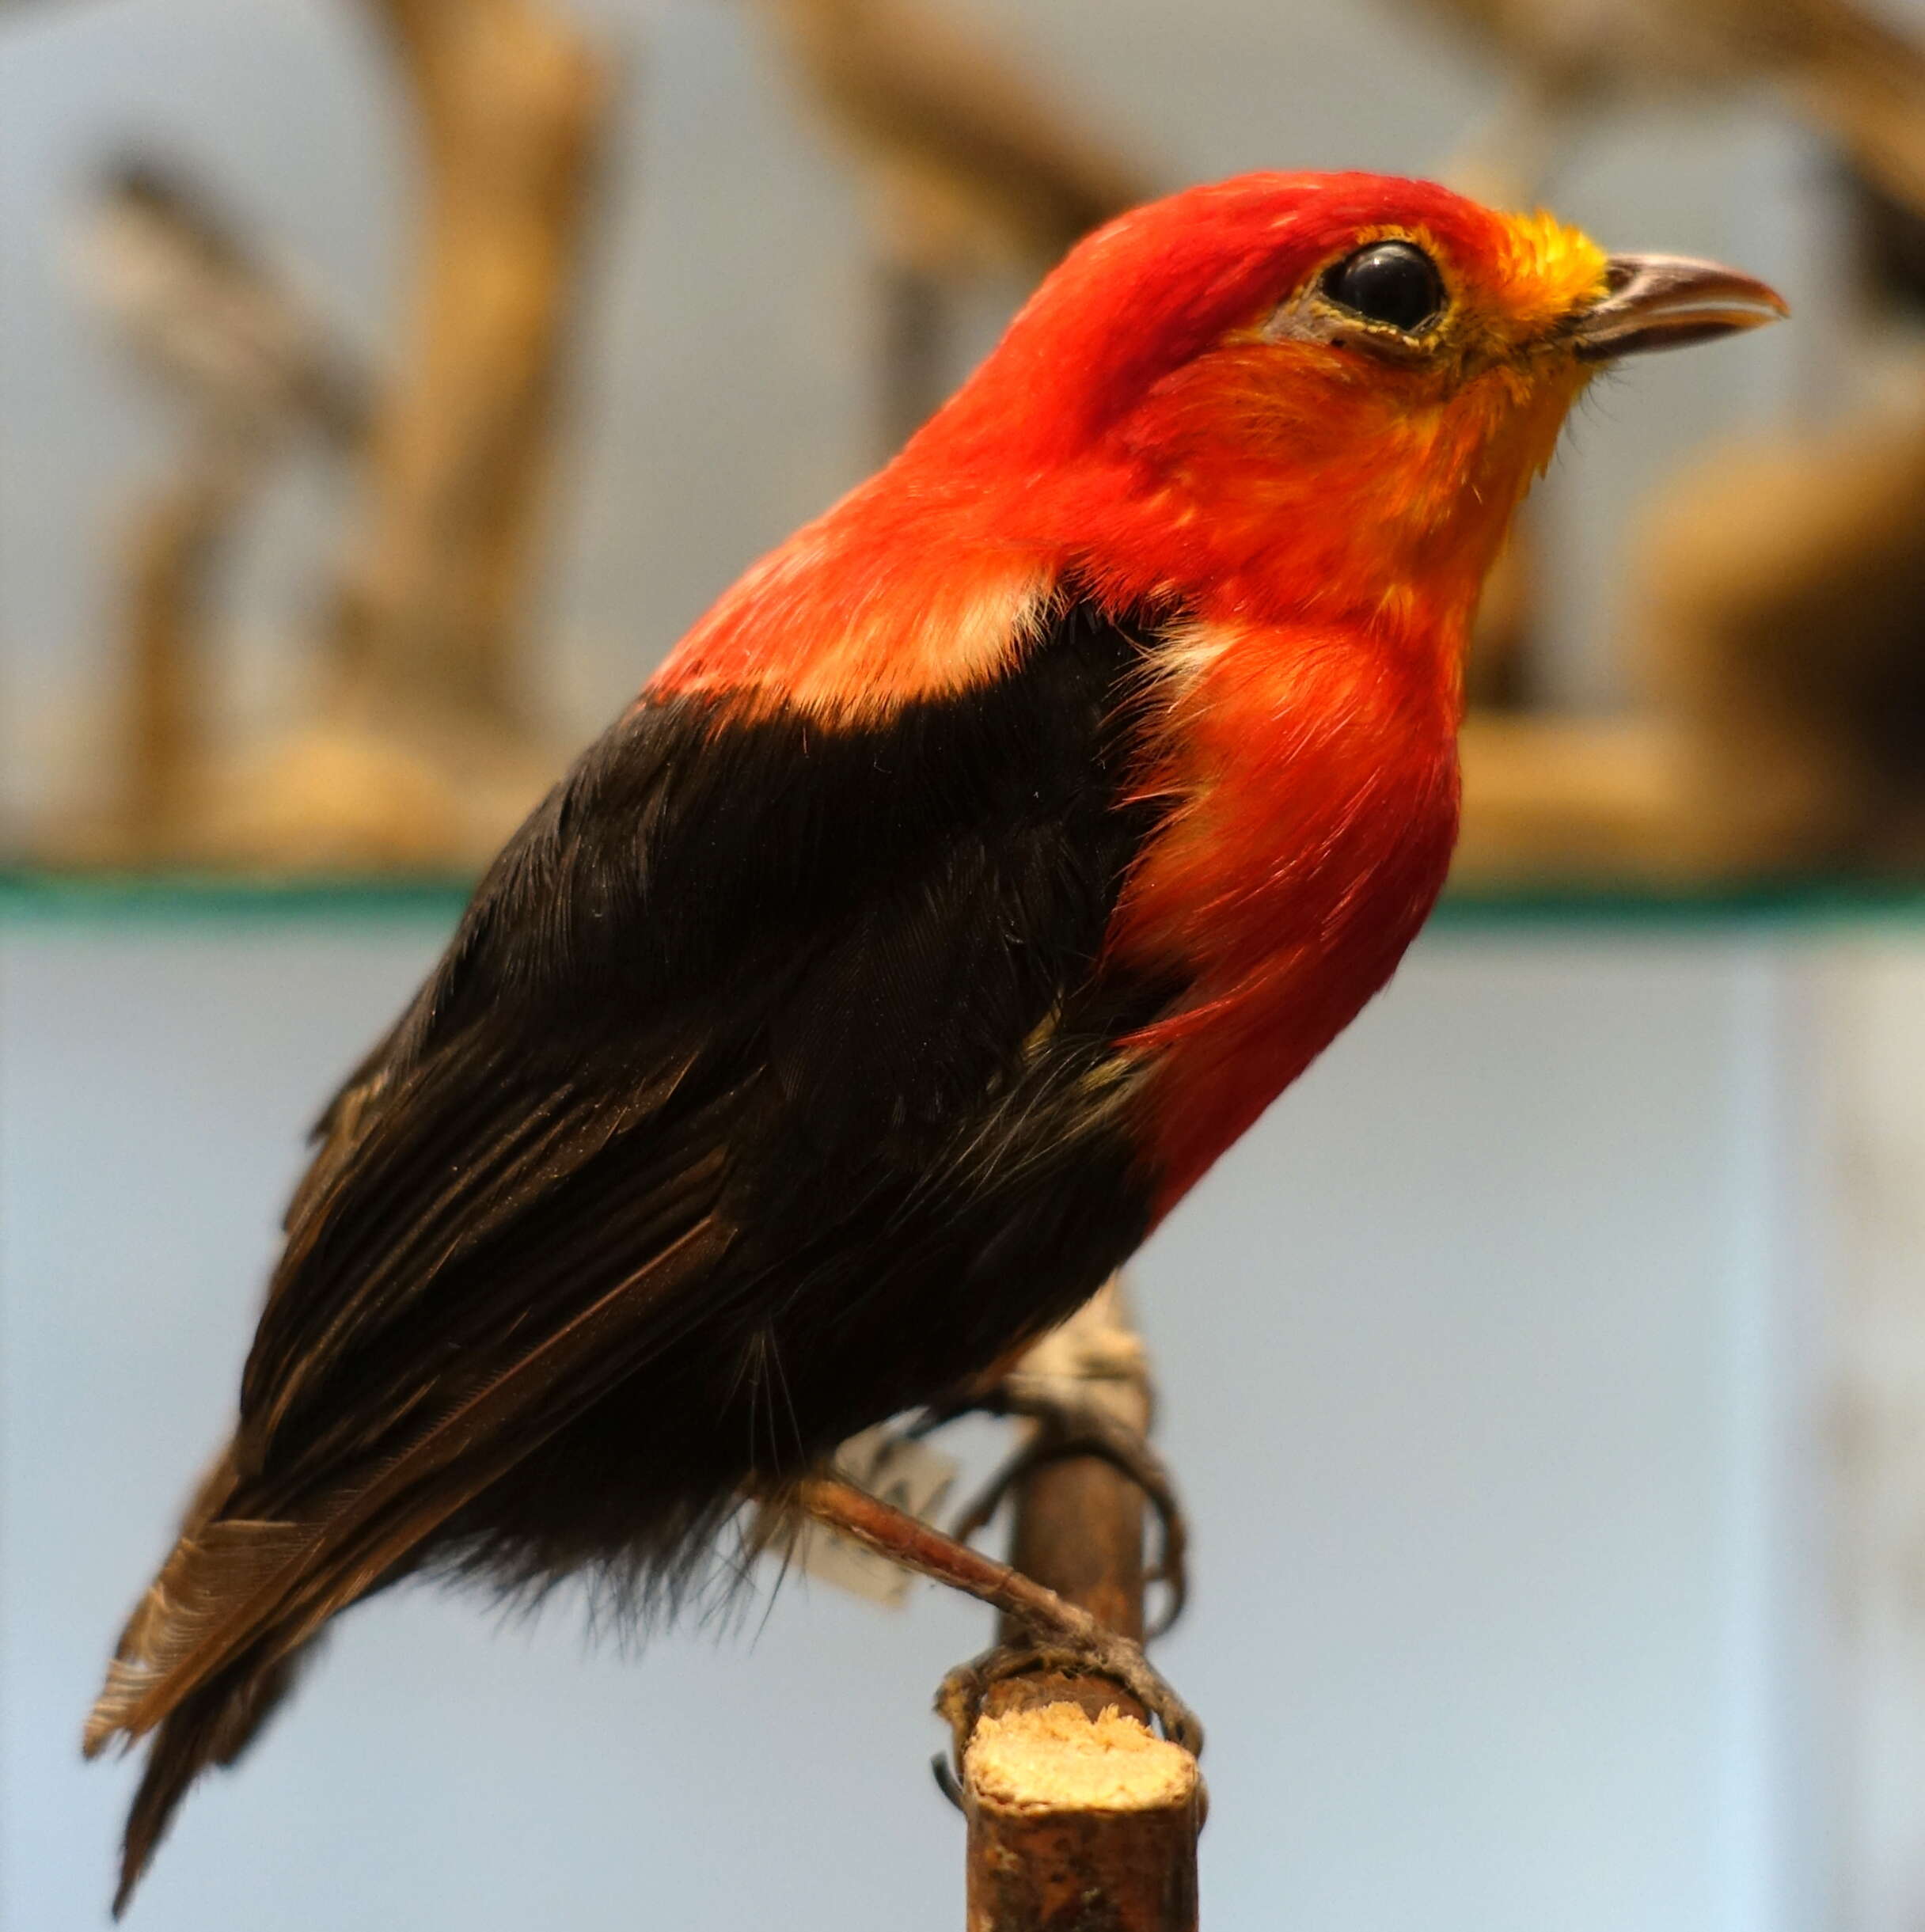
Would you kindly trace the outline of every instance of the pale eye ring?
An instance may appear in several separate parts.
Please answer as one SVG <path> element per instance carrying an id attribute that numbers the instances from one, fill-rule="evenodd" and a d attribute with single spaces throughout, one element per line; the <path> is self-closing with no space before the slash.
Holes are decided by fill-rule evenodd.
<path id="1" fill-rule="evenodd" d="M 1332 302 L 1369 321 L 1394 328 L 1407 334 L 1417 334 L 1438 316 L 1445 306 L 1445 293 L 1441 277 L 1429 256 L 1412 242 L 1393 240 L 1368 244 L 1334 266 L 1323 278 L 1323 292 Z"/>

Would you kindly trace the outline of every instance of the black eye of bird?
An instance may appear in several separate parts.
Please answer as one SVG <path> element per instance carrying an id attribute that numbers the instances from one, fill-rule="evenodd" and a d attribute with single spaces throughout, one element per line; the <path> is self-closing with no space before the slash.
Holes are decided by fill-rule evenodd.
<path id="1" fill-rule="evenodd" d="M 1366 319 L 1414 333 L 1433 319 L 1444 306 L 1445 293 L 1441 279 L 1432 260 L 1418 248 L 1407 241 L 1392 241 L 1370 244 L 1335 265 L 1325 279 L 1324 290 L 1331 299 Z"/>

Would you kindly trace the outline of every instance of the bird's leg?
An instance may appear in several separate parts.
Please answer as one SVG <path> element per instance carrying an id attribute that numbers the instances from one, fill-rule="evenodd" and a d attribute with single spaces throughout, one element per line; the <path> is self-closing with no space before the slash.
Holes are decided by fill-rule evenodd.
<path id="1" fill-rule="evenodd" d="M 1114 1466 L 1141 1488 L 1158 1519 L 1160 1544 L 1157 1560 L 1146 1576 L 1167 1586 L 1168 1601 L 1147 1634 L 1153 1638 L 1166 1633 L 1180 1615 L 1187 1598 L 1187 1523 L 1171 1473 L 1145 1434 L 1076 1384 L 1056 1376 L 1036 1376 L 1019 1368 L 989 1387 L 930 1409 L 910 1427 L 910 1434 L 920 1436 L 967 1413 L 1024 1418 L 1035 1425 L 1030 1437 L 999 1467 L 957 1517 L 952 1535 L 966 1543 L 989 1521 L 1014 1486 L 1036 1467 L 1072 1457 L 1092 1455 Z"/>
<path id="2" fill-rule="evenodd" d="M 966 1740 L 985 1690 L 997 1679 L 1038 1667 L 1112 1679 L 1157 1718 L 1167 1736 L 1194 1752 L 1202 1748 L 1202 1727 L 1194 1715 L 1149 1663 L 1140 1645 L 1107 1629 L 1090 1615 L 1022 1573 L 834 1476 L 816 1476 L 797 1482 L 788 1494 L 795 1508 L 909 1570 L 984 1601 L 1031 1634 L 1031 1644 L 993 1649 L 948 1675 L 938 1694 L 937 1707 L 956 1733 L 959 1748 Z"/>

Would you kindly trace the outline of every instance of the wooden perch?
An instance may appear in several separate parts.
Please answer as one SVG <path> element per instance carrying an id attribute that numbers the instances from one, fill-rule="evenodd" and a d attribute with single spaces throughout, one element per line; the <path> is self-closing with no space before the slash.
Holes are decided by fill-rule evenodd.
<path id="1" fill-rule="evenodd" d="M 1203 1802 L 1195 1758 L 1149 1729 L 1142 1707 L 1119 1684 L 1040 1669 L 992 1684 L 962 1760 L 963 1805 L 968 1820 L 968 1932 L 1188 1932 L 1198 1924 L 1196 1842 Z M 1016 1486 L 1014 1567 L 1132 1638 L 1145 1631 L 1144 1494 L 1135 1480 L 1101 1457 L 1077 1455 L 1039 1464 Z M 1144 1353 L 1114 1283 L 1024 1357 L 1014 1380 L 1054 1387 L 1138 1433 L 1148 1429 L 1152 1395 Z M 1004 1639 L 1021 1642 L 1021 1625 L 1005 1615 Z"/>
<path id="2" fill-rule="evenodd" d="M 970 1932 L 1193 1932 L 1196 1924 L 1196 1839 L 1203 1806 L 1195 1759 L 1202 1726 L 1142 1657 L 1145 1496 L 1165 1512 L 1161 1573 L 1181 1604 L 1181 1526 L 1167 1475 L 1144 1440 L 1152 1403 L 1145 1357 L 1113 1283 L 1076 1316 L 1032 1349 L 982 1406 L 1038 1418 L 1030 1452 L 997 1478 L 966 1520 L 978 1525 L 1004 1496 L 1016 1501 L 1016 1554 L 1037 1575 L 995 1561 L 952 1536 L 830 1471 L 782 1487 L 765 1531 L 807 1517 L 906 1569 L 974 1596 L 1001 1615 L 1003 1647 L 949 1673 L 936 1703 L 951 1729 L 970 1824 L 968 1892 Z M 1152 1706 L 1165 1732 L 1160 1740 L 1144 1720 Z"/>
<path id="3" fill-rule="evenodd" d="M 1092 1719 L 1078 1704 L 1060 1701 L 981 1720 L 965 1761 L 965 1800 L 969 1823 L 967 1932 L 1059 1932 L 1062 1927 L 1090 1928 L 1092 1932 L 1184 1932 L 1197 1925 L 1196 1848 L 1200 1793 L 1197 1762 L 1188 1752 L 1112 1709 Z"/>

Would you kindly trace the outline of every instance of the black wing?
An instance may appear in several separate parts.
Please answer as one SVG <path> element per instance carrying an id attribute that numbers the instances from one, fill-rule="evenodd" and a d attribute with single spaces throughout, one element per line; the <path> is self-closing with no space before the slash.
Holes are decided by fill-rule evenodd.
<path id="1" fill-rule="evenodd" d="M 594 746 L 497 860 L 415 1005 L 329 1109 L 247 1368 L 228 1494 L 202 1509 L 130 1628 L 93 1733 L 143 1732 L 191 1695 L 201 1730 L 345 1603 L 432 1550 L 485 1561 L 510 1577 L 542 1577 L 596 1557 L 671 1567 L 749 1477 L 790 1474 L 867 1422 L 932 1395 L 1073 1307 L 1141 1238 L 1147 1205 L 1116 1104 L 1126 1084 L 1111 1045 L 1168 993 L 1098 971 L 1103 932 L 1152 812 L 1125 802 L 1142 637 L 1073 605 L 1000 681 L 856 728 L 686 697 L 643 703 Z"/>

